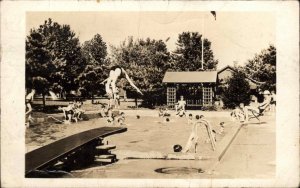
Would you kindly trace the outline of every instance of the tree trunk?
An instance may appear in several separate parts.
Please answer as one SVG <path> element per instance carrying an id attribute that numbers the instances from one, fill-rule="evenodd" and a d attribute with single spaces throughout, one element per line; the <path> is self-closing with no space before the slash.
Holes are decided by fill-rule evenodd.
<path id="1" fill-rule="evenodd" d="M 45 110 L 46 103 L 45 94 L 42 94 L 43 100 L 43 109 Z"/>
<path id="2" fill-rule="evenodd" d="M 138 108 L 138 104 L 137 97 L 135 97 L 135 104 L 136 108 Z"/>
<path id="3" fill-rule="evenodd" d="M 92 92 L 92 99 L 91 103 L 94 104 L 94 96 Z"/>

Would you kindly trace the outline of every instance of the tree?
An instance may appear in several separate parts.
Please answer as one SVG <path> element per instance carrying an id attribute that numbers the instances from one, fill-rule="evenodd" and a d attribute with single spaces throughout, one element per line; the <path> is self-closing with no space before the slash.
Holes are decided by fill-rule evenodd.
<path id="1" fill-rule="evenodd" d="M 250 86 L 246 78 L 245 74 L 241 71 L 236 71 L 238 72 L 233 72 L 233 73 L 232 77 L 229 78 L 227 82 L 228 84 L 227 86 L 223 88 L 223 92 L 221 96 L 222 99 L 226 108 L 233 108 L 239 105 L 240 103 L 249 104 L 250 98 Z"/>
<path id="2" fill-rule="evenodd" d="M 82 70 L 82 60 L 80 52 L 80 46 L 79 41 L 74 32 L 71 30 L 69 25 L 61 25 L 52 21 L 50 18 L 45 21 L 43 25 L 40 25 L 38 29 L 32 29 L 26 39 L 26 87 L 33 87 L 32 81 L 36 76 L 45 79 L 49 84 L 47 90 L 53 90 L 63 92 L 63 90 L 68 92 L 77 88 L 77 86 L 74 81 L 77 76 Z"/>
<path id="3" fill-rule="evenodd" d="M 129 37 L 128 40 L 123 41 L 123 43 L 118 47 L 112 47 L 112 57 L 111 57 L 113 65 L 118 64 L 125 69 L 128 74 L 138 88 L 140 88 L 144 95 L 143 94 L 144 105 L 151 106 L 162 103 L 164 94 L 164 85 L 162 84 L 162 80 L 166 70 L 170 67 L 170 54 L 167 49 L 166 44 L 161 40 L 154 40 L 149 38 L 145 39 L 139 39 L 134 41 L 132 37 Z M 132 91 L 132 87 L 126 81 L 125 89 L 130 91 Z M 134 91 L 133 96 L 136 97 L 140 96 Z"/>
<path id="4" fill-rule="evenodd" d="M 48 92 L 49 84 L 48 80 L 42 77 L 36 76 L 38 77 L 34 77 L 32 81 L 33 88 L 35 88 L 36 92 L 42 94 L 43 98 L 43 105 L 45 108 L 45 96 Z"/>
<path id="5" fill-rule="evenodd" d="M 82 47 L 81 52 L 82 55 L 85 63 L 85 67 L 83 71 L 79 74 L 76 80 L 78 82 L 79 88 L 81 92 L 84 96 L 91 96 L 92 98 L 92 104 L 93 102 L 93 98 L 94 94 L 98 93 L 99 94 L 104 94 L 104 86 L 99 84 L 107 77 L 108 71 L 107 69 L 108 61 L 106 58 L 107 54 L 107 48 L 106 44 L 102 39 L 101 35 L 97 34 L 90 40 L 85 42 Z"/>
<path id="6" fill-rule="evenodd" d="M 177 47 L 173 54 L 174 63 L 174 67 L 171 67 L 175 70 L 180 71 L 199 71 L 201 70 L 202 48 L 202 41 L 201 39 L 202 35 L 201 35 L 197 32 L 184 32 L 180 34 L 179 35 L 177 42 Z M 217 65 L 218 61 L 214 59 L 213 51 L 212 51 L 211 47 L 211 43 L 208 39 L 204 39 L 204 59 L 203 70 L 216 70 Z"/>
<path id="7" fill-rule="evenodd" d="M 262 84 L 261 89 L 266 90 L 276 90 L 276 48 L 272 45 L 270 45 L 268 49 L 265 49 L 260 52 L 260 54 L 256 54 L 254 58 L 249 60 L 243 68 L 247 76 L 255 80 L 260 82 L 264 82 L 264 84 Z"/>

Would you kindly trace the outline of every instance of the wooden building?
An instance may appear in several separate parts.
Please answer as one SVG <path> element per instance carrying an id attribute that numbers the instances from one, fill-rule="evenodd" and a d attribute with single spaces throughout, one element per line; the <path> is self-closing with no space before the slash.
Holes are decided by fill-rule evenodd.
<path id="1" fill-rule="evenodd" d="M 180 96 L 183 96 L 187 103 L 186 107 L 197 107 L 210 106 L 219 101 L 220 103 L 220 96 L 222 93 L 222 88 L 227 86 L 227 80 L 232 77 L 233 73 L 238 70 L 230 66 L 227 66 L 217 71 L 205 71 L 179 72 L 166 72 L 162 82 L 167 84 L 167 104 L 170 108 L 174 108 L 175 103 L 180 99 Z M 256 92 L 258 86 L 262 84 L 250 78 L 246 78 L 250 86 L 251 92 L 252 94 Z M 215 92 L 218 91 L 218 93 Z"/>
<path id="2" fill-rule="evenodd" d="M 167 84 L 167 104 L 170 108 L 174 108 L 175 103 L 179 100 L 180 96 L 183 96 L 187 103 L 186 107 L 196 107 L 209 106 L 213 105 L 213 100 L 215 95 L 217 76 L 217 71 L 203 71 L 199 72 L 193 71 L 195 72 L 166 72 L 162 82 Z"/>
<path id="3" fill-rule="evenodd" d="M 222 86 L 227 85 L 227 80 L 232 77 L 233 73 L 237 71 L 235 68 L 228 65 L 218 71 L 217 80 L 218 78 L 218 87 Z M 247 77 L 246 79 L 248 82 L 250 86 L 250 89 L 255 91 L 259 85 L 264 84 L 261 82 L 259 82 Z"/>

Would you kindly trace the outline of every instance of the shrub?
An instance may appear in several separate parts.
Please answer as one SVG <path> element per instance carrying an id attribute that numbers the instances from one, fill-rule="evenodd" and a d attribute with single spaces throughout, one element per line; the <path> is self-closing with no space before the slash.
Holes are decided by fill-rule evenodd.
<path id="1" fill-rule="evenodd" d="M 246 78 L 244 73 L 240 71 L 236 72 L 234 72 L 231 78 L 227 80 L 228 86 L 226 87 L 224 87 L 223 93 L 221 97 L 224 103 L 224 107 L 227 108 L 233 108 L 239 105 L 240 103 L 249 104 L 250 98 L 250 86 L 248 82 L 245 78 Z"/>
<path id="2" fill-rule="evenodd" d="M 204 111 L 217 111 L 218 109 L 219 108 L 215 105 L 211 105 L 213 106 L 203 106 L 201 109 Z"/>

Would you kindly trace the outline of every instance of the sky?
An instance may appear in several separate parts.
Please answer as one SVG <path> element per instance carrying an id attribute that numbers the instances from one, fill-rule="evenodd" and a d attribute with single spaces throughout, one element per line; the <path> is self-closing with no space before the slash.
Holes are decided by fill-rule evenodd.
<path id="1" fill-rule="evenodd" d="M 169 51 L 173 51 L 176 47 L 176 43 L 179 34 L 186 31 L 203 33 L 204 37 L 209 39 L 212 43 L 212 49 L 215 57 L 219 62 L 217 69 L 220 69 L 228 65 L 233 65 L 236 61 L 239 65 L 243 65 L 248 59 L 252 59 L 256 53 L 259 53 L 262 49 L 266 49 L 271 44 L 276 45 L 276 18 L 273 12 L 216 12 L 216 21 L 210 12 L 194 12 L 190 11 L 182 12 L 137 12 L 111 12 L 107 11 L 105 12 L 27 12 L 26 17 L 26 34 L 28 35 L 31 28 L 38 28 L 46 19 L 50 18 L 54 21 L 60 24 L 68 24 L 78 37 L 81 43 L 91 39 L 96 33 L 100 34 L 105 42 L 109 45 L 117 46 L 129 36 L 133 36 L 134 39 L 141 38 L 161 39 L 165 41 L 169 36 L 170 38 L 166 43 Z"/>

